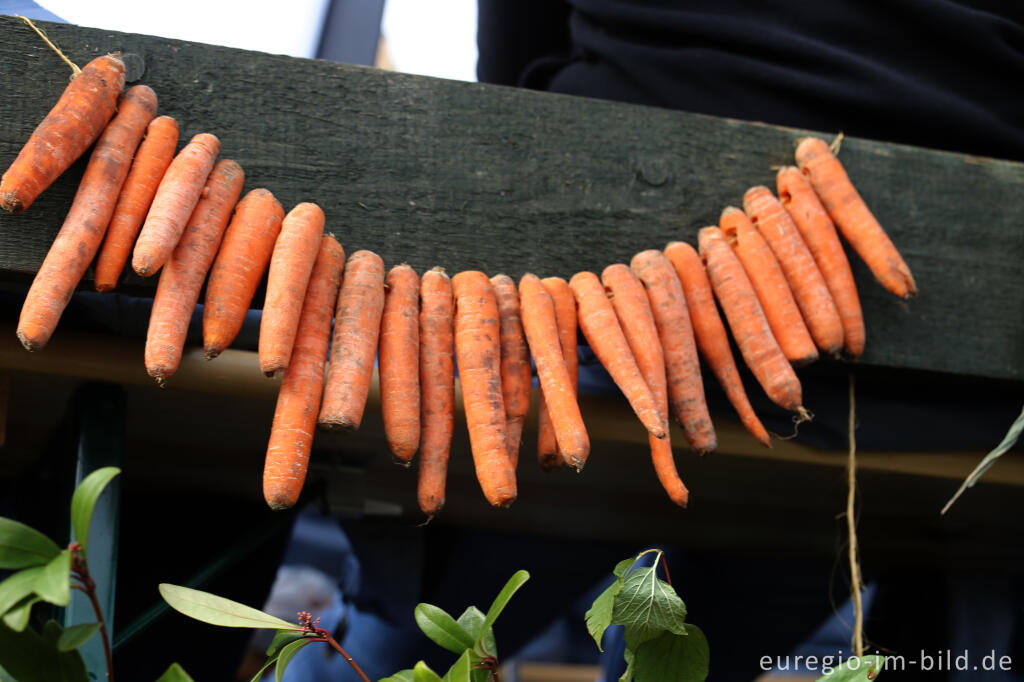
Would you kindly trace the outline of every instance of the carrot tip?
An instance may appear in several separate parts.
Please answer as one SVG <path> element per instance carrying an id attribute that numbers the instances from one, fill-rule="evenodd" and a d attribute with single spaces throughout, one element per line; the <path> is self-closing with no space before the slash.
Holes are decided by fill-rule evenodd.
<path id="1" fill-rule="evenodd" d="M 45 343 L 40 343 L 37 341 L 30 339 L 25 333 L 18 329 L 17 336 L 25 349 L 31 352 L 35 352 L 41 350 L 45 345 Z"/>
<path id="2" fill-rule="evenodd" d="M 283 501 L 273 500 L 267 499 L 267 503 L 270 508 L 275 511 L 280 511 L 288 509 L 294 506 L 294 501 L 285 500 Z"/>
<path id="3" fill-rule="evenodd" d="M 412 463 L 411 459 L 409 460 L 404 459 L 397 457 L 392 458 L 393 463 L 403 468 L 408 469 L 411 467 Z"/>
<path id="4" fill-rule="evenodd" d="M 25 210 L 23 203 L 14 192 L 5 192 L 0 195 L 0 208 L 14 214 L 19 214 Z"/>
<path id="5" fill-rule="evenodd" d="M 205 348 L 203 354 L 204 359 L 208 361 L 212 360 L 220 354 L 220 349 L 212 348 Z"/>
<path id="6" fill-rule="evenodd" d="M 329 432 L 342 433 L 352 432 L 358 429 L 358 424 L 348 419 L 331 419 L 318 421 L 318 427 L 322 430 Z"/>
<path id="7" fill-rule="evenodd" d="M 106 283 L 102 283 L 96 282 L 95 287 L 96 291 L 100 293 L 108 293 L 114 289 L 114 285 Z"/>

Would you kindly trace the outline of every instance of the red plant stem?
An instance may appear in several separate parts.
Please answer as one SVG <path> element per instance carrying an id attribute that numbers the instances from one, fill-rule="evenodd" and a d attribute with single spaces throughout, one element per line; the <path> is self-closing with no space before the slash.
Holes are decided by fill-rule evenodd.
<path id="1" fill-rule="evenodd" d="M 671 587 L 672 583 L 669 572 L 667 561 L 665 558 L 663 550 L 651 548 L 643 551 L 637 555 L 635 561 L 639 561 L 640 557 L 650 553 L 657 553 L 657 555 L 654 567 L 656 570 L 659 558 L 664 572 L 667 584 Z"/>
<path id="2" fill-rule="evenodd" d="M 327 630 L 320 628 L 315 629 L 317 637 L 313 638 L 316 641 L 323 641 L 328 643 L 344 658 L 360 677 L 365 682 L 371 682 L 369 679 L 352 657 L 336 642 Z"/>
<path id="3" fill-rule="evenodd" d="M 113 671 L 111 646 L 106 625 L 96 591 L 96 584 L 89 574 L 86 563 L 81 557 L 78 550 L 78 543 L 73 543 L 69 548 L 73 553 L 72 575 L 82 583 L 73 585 L 87 596 L 91 604 L 99 624 L 104 650 L 106 666 L 106 675 L 108 682 L 113 682 L 114 678 Z"/>

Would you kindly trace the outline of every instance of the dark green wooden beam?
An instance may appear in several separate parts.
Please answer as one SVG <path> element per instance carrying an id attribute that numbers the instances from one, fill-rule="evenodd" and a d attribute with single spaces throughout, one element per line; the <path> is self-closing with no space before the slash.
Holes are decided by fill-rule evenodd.
<path id="1" fill-rule="evenodd" d="M 791 162 L 794 141 L 803 131 L 651 108 L 478 84 L 445 81 L 357 67 L 65 25 L 44 24 L 45 31 L 78 63 L 115 49 L 137 56 L 145 69 L 142 77 L 161 97 L 161 111 L 179 118 L 184 138 L 206 130 L 221 137 L 224 155 L 240 162 L 247 172 L 247 187 L 267 186 L 287 207 L 308 199 L 324 206 L 330 228 L 350 252 L 363 247 L 379 252 L 388 264 L 406 261 L 421 270 L 440 264 L 450 269 L 569 276 L 580 269 L 598 269 L 674 239 L 693 240 L 699 228 L 715 221 L 723 206 L 739 203 L 747 186 L 774 183 L 773 166 Z M 847 137 L 840 154 L 855 182 L 912 267 L 922 294 L 906 304 L 888 295 L 854 260 L 869 332 L 864 364 L 1024 380 L 1024 292 L 1017 275 L 1024 259 L 1024 165 Z M 6 167 L 67 82 L 68 68 L 20 20 L 0 16 L 0 166 Z M 0 215 L 0 276 L 26 281 L 40 264 L 70 202 L 81 163 L 21 216 Z M 135 279 L 131 291 L 149 291 L 153 284 Z"/>

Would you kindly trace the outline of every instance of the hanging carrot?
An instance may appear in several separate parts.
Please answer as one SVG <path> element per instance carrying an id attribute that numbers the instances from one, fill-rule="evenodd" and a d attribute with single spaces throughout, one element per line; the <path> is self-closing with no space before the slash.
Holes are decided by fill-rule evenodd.
<path id="1" fill-rule="evenodd" d="M 108 292 L 115 288 L 134 245 L 137 236 L 162 178 L 174 156 L 179 134 L 177 122 L 171 116 L 160 116 L 153 119 L 148 125 L 145 138 L 139 147 L 121 191 L 94 268 L 94 286 L 98 292 Z"/>
<path id="2" fill-rule="evenodd" d="M 379 341 L 379 376 L 384 433 L 391 451 L 398 463 L 408 466 L 419 447 L 420 430 L 419 333 L 419 277 L 413 268 L 405 263 L 392 268 L 387 275 Z"/>
<path id="3" fill-rule="evenodd" d="M 477 478 L 486 499 L 493 507 L 508 507 L 517 497 L 517 487 L 514 468 L 507 455 L 507 442 L 500 370 L 500 326 L 496 296 L 488 277 L 480 271 L 464 271 L 451 278 L 455 299 L 454 334 L 457 364 L 470 442 Z"/>
<path id="4" fill-rule="evenodd" d="M 809 250 L 789 216 L 778 200 L 767 187 L 759 186 L 749 189 L 744 196 L 744 211 L 768 243 L 779 262 L 810 332 L 819 349 L 836 357 L 843 346 L 843 330 L 839 314 L 823 277 Z"/>
<path id="5" fill-rule="evenodd" d="M 683 290 L 673 267 L 661 251 L 647 250 L 635 255 L 631 261 L 632 270 L 642 283 L 641 293 L 646 293 L 659 341 L 662 348 L 667 374 L 668 399 L 676 419 L 681 425 L 688 442 L 695 452 L 702 455 L 717 448 L 717 439 L 706 401 L 694 334 Z"/>
<path id="6" fill-rule="evenodd" d="M 145 350 L 145 363 L 148 374 L 162 384 L 174 374 L 179 366 L 190 322 L 204 281 L 213 261 L 234 207 L 241 193 L 244 181 L 244 171 L 234 160 L 222 160 L 217 162 L 208 180 L 209 191 L 201 198 L 191 216 L 182 238 L 160 275 L 149 322 Z"/>
<path id="7" fill-rule="evenodd" d="M 521 317 L 519 294 L 514 281 L 508 275 L 498 274 L 490 279 L 498 304 L 500 332 L 502 388 L 506 419 L 506 432 L 509 458 L 513 466 L 517 467 L 523 424 L 529 411 L 532 377 L 529 351 Z"/>
<path id="8" fill-rule="evenodd" d="M 716 226 L 702 228 L 699 232 L 699 249 L 715 294 L 724 311 L 734 338 L 746 363 L 771 400 L 782 407 L 806 415 L 802 405 L 801 386 L 792 366 L 780 349 L 772 333 L 749 280 L 722 231 Z"/>
<path id="9" fill-rule="evenodd" d="M 419 467 L 417 488 L 419 507 L 429 517 L 436 515 L 445 504 L 445 484 L 454 425 L 454 335 L 453 324 L 454 304 L 451 283 L 443 268 L 436 267 L 423 275 L 420 286 L 420 304 L 419 327 L 420 348 L 421 424 Z"/>
<path id="10" fill-rule="evenodd" d="M 715 375 L 747 430 L 765 447 L 771 447 L 769 434 L 756 415 L 745 392 L 737 366 L 733 357 L 727 334 L 715 303 L 711 285 L 700 257 L 690 244 L 682 242 L 672 242 L 666 246 L 664 253 L 674 267 L 683 289 L 698 349 Z"/>
<path id="11" fill-rule="evenodd" d="M 71 207 L 60 230 L 35 277 L 24 302 L 17 330 L 18 337 L 27 350 L 36 351 L 46 345 L 75 289 L 99 248 L 130 164 L 132 156 L 157 108 L 157 96 L 148 86 L 140 85 L 130 89 L 122 102 L 118 113 L 101 135 L 90 158 Z"/>
<path id="12" fill-rule="evenodd" d="M 550 296 L 554 305 L 560 345 L 567 368 L 571 385 L 574 393 L 578 393 L 577 315 L 575 298 L 567 282 L 559 277 L 547 277 L 540 281 Z M 538 460 L 542 470 L 549 471 L 557 467 L 570 465 L 559 453 L 550 414 L 542 391 L 539 397 L 538 418 Z"/>
<path id="13" fill-rule="evenodd" d="M 779 198 L 794 222 L 808 246 L 819 267 L 838 310 L 843 327 L 845 351 L 852 357 L 859 357 L 863 352 L 865 341 L 865 328 L 857 289 L 850 266 L 831 219 L 802 173 L 795 167 L 787 166 L 777 172 L 777 187 Z"/>
<path id="14" fill-rule="evenodd" d="M 323 401 L 318 420 L 319 427 L 332 431 L 353 431 L 359 428 L 365 408 L 371 383 L 384 303 L 384 287 L 385 271 L 383 262 L 377 254 L 361 249 L 348 258 L 345 276 L 338 298 L 330 359 Z"/>
<path id="15" fill-rule="evenodd" d="M 203 320 L 204 355 L 208 359 L 213 359 L 232 343 L 241 329 L 255 293 L 267 269 L 275 242 L 281 228 L 284 212 L 280 204 L 269 190 L 258 188 L 247 193 L 238 204 L 233 217 L 224 235 L 222 244 L 211 270 L 204 303 Z"/>
<path id="16" fill-rule="evenodd" d="M 602 285 L 597 276 L 591 272 L 581 272 L 574 275 L 569 283 L 577 302 L 579 325 L 591 349 L 624 395 L 646 429 L 658 438 L 665 438 L 668 423 L 661 417 L 653 396 L 638 367 Z"/>
<path id="17" fill-rule="evenodd" d="M 275 243 L 270 262 L 258 344 L 258 354 L 261 370 L 269 378 L 287 366 L 298 325 L 298 320 L 309 279 L 322 240 L 325 218 L 323 211 L 317 204 L 307 202 L 296 205 L 283 219 L 280 232 Z"/>
<path id="18" fill-rule="evenodd" d="M 917 287 L 909 268 L 887 234 L 872 213 L 850 180 L 841 163 L 830 150 L 828 143 L 818 138 L 808 137 L 799 142 L 796 152 L 796 161 L 801 170 L 808 178 L 817 195 L 844 237 L 868 266 L 881 284 L 893 294 L 902 298 L 910 298 L 916 295 Z"/>
<path id="19" fill-rule="evenodd" d="M 263 491 L 265 500 L 272 509 L 282 509 L 295 506 L 304 483 L 324 385 L 324 369 L 331 332 L 331 323 L 345 262 L 344 249 L 331 235 L 323 235 L 302 307 L 298 329 L 292 349 L 292 355 L 282 377 L 269 440 L 263 474 Z"/>
<path id="20" fill-rule="evenodd" d="M 796 366 L 806 365 L 818 359 L 818 350 L 804 320 L 782 268 L 767 242 L 743 211 L 734 207 L 726 207 L 720 216 L 719 225 L 740 261 L 751 282 L 773 334 L 787 358 Z"/>
<path id="21" fill-rule="evenodd" d="M 589 457 L 590 443 L 577 400 L 576 389 L 572 383 L 561 345 L 555 307 L 551 297 L 539 278 L 527 272 L 521 279 L 519 285 L 519 296 L 522 308 L 522 323 L 537 370 L 542 395 L 548 408 L 560 455 L 567 465 L 580 472 Z"/>
<path id="22" fill-rule="evenodd" d="M 178 242 L 186 224 L 205 186 L 206 180 L 220 151 L 220 141 L 215 135 L 202 133 L 195 136 L 172 161 L 161 180 L 133 250 L 132 263 L 133 270 L 141 276 L 151 276 L 161 268 Z"/>
<path id="23" fill-rule="evenodd" d="M 105 55 L 91 60 L 65 89 L 55 105 L 36 128 L 0 181 L 0 208 L 13 213 L 21 213 L 95 142 L 115 113 L 125 82 L 124 64 L 118 55 Z"/>

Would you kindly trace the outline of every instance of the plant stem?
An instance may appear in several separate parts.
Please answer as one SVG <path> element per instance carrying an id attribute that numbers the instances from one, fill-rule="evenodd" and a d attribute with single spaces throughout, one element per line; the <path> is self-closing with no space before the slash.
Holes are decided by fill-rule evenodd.
<path id="1" fill-rule="evenodd" d="M 360 677 L 365 682 L 371 682 L 369 679 L 352 657 L 343 649 L 337 641 L 335 641 L 329 632 L 320 628 L 316 628 L 316 634 L 318 635 L 317 639 L 328 643 L 344 658 Z"/>
<path id="2" fill-rule="evenodd" d="M 81 582 L 72 586 L 83 592 L 89 599 L 99 624 L 104 650 L 106 666 L 106 675 L 108 682 L 113 682 L 114 678 L 112 660 L 112 654 L 109 636 L 106 624 L 96 592 L 96 583 L 90 576 L 86 562 L 80 552 L 78 543 L 72 543 L 70 547 L 73 556 L 72 573 L 74 578 Z"/>
<path id="3" fill-rule="evenodd" d="M 672 587 L 672 582 L 670 576 L 668 566 L 662 550 L 653 548 L 642 551 L 637 556 L 635 561 L 639 561 L 640 557 L 650 553 L 657 553 L 657 556 L 654 563 L 655 570 L 660 559 L 667 583 Z"/>

